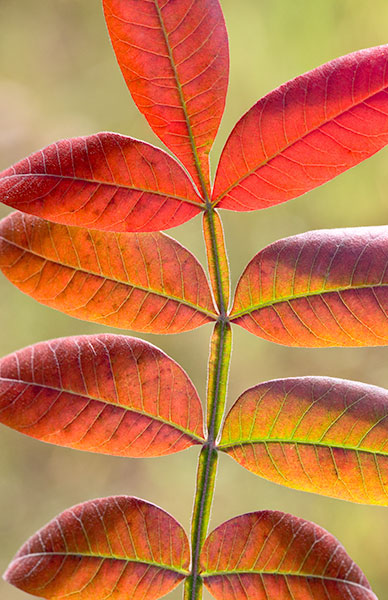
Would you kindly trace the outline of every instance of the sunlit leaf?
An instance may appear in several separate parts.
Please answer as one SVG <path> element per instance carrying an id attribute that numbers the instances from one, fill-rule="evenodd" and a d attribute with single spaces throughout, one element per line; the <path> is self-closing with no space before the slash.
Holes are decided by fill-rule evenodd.
<path id="1" fill-rule="evenodd" d="M 238 284 L 232 314 L 233 321 L 260 337 L 285 345 L 310 347 L 339 346 L 375 346 L 388 344 L 388 226 L 314 231 L 281 240 L 267 247 L 255 256 L 247 266 Z"/>
<path id="2" fill-rule="evenodd" d="M 183 0 L 171 2 L 164 0 L 103 0 L 106 21 L 115 53 L 126 82 L 136 104 L 160 139 L 171 149 L 187 168 L 200 190 L 205 186 L 209 192 L 209 165 L 208 156 L 223 114 L 229 73 L 229 57 L 227 33 L 221 9 L 218 0 Z M 202 176 L 197 173 L 200 168 Z"/>
<path id="3" fill-rule="evenodd" d="M 226 419 L 220 444 L 220 448 L 253 473 L 285 486 L 361 503 L 388 505 L 388 390 L 357 382 L 321 377 L 305 377 L 277 380 L 263 383 L 244 392 L 233 406 Z"/>
<path id="4" fill-rule="evenodd" d="M 154 346 L 142 340 L 109 334 L 65 338 L 37 344 L 14 353 L 0 360 L 0 422 L 23 433 L 44 441 L 83 450 L 123 456 L 159 456 L 177 452 L 202 441 L 203 431 L 202 407 L 196 391 L 186 373 L 170 358 Z"/>
<path id="5" fill-rule="evenodd" d="M 14 212 L 0 222 L 0 267 L 9 280 L 20 289 L 44 304 L 60 310 L 72 316 L 112 326 L 156 333 L 174 333 L 190 330 L 214 319 L 214 308 L 208 284 L 203 269 L 193 255 L 170 237 L 160 233 L 110 233 L 50 223 L 36 217 Z"/>
<path id="6" fill-rule="evenodd" d="M 180 225 L 199 213 L 201 200 L 197 195 L 189 179 L 177 162 L 166 153 L 146 143 L 114 133 L 101 133 L 96 135 L 60 141 L 32 155 L 0 174 L 0 200 L 4 203 L 25 212 L 59 223 L 82 226 L 111 231 L 156 231 Z"/>
<path id="7" fill-rule="evenodd" d="M 217 600 L 322 600 L 377 600 L 361 570 L 350 558 L 341 544 L 329 533 L 315 524 L 281 512 L 263 511 L 239 516 L 223 524 L 210 534 L 203 548 L 201 559 L 202 574 L 205 584 Z"/>
<path id="8" fill-rule="evenodd" d="M 159 508 L 140 499 L 123 496 L 116 496 L 89 501 L 65 511 L 27 541 L 15 557 L 5 574 L 5 579 L 19 589 L 39 597 L 55 600 L 70 598 L 77 600 L 105 600 L 110 597 L 119 600 L 156 600 L 175 588 L 188 574 L 190 555 L 187 537 L 182 527 L 168 514 Z"/>
<path id="9" fill-rule="evenodd" d="M 217 173 L 213 198 L 219 207 L 240 211 L 254 210 L 271 206 L 298 196 L 322 184 L 377 152 L 388 143 L 388 46 L 379 46 L 344 56 L 317 68 L 283 85 L 260 100 L 241 118 L 230 135 L 222 154 Z"/>

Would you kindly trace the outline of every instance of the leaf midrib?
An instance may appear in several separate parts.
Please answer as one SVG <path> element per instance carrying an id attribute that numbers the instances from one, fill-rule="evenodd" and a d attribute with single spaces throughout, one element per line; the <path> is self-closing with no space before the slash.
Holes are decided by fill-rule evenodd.
<path id="1" fill-rule="evenodd" d="M 9 378 L 0 376 L 0 382 L 4 381 L 13 383 L 42 388 L 61 393 L 64 393 L 85 399 L 101 403 L 105 406 L 111 406 L 119 408 L 123 410 L 144 416 L 168 426 L 181 432 L 196 441 L 201 443 L 204 441 L 202 437 L 198 436 L 191 431 L 187 430 L 179 425 L 165 420 L 161 417 L 153 414 L 112 401 L 105 400 L 102 398 L 95 397 L 81 392 L 79 393 L 74 391 L 56 387 L 52 385 L 26 381 L 18 379 Z"/>
<path id="2" fill-rule="evenodd" d="M 311 129 L 303 135 L 292 141 L 283 147 L 274 154 L 264 160 L 255 167 L 236 180 L 235 182 L 218 195 L 216 199 L 212 200 L 212 207 L 216 206 L 220 201 L 228 195 L 230 191 L 239 186 L 239 184 L 275 159 L 283 154 L 287 150 L 294 145 L 300 142 L 316 131 L 318 131 L 327 124 L 337 119 L 352 109 L 363 104 L 367 101 L 383 91 L 388 90 L 388 86 L 385 85 L 375 91 L 371 94 L 366 96 L 362 101 L 349 105 L 346 109 L 339 112 L 328 119 L 324 120 L 317 126 Z M 243 119 L 257 103 L 256 102 L 251 109 L 240 118 Z M 339 165 L 333 165 L 334 168 Z"/>
<path id="3" fill-rule="evenodd" d="M 319 291 L 308 292 L 304 292 L 300 294 L 295 294 L 291 296 L 286 296 L 273 300 L 254 305 L 235 313 L 232 312 L 230 316 L 230 320 L 233 320 L 255 311 L 275 305 L 309 297 L 320 296 L 325 294 L 336 293 L 347 291 L 388 287 L 388 282 L 384 283 L 375 283 L 359 285 L 347 285 L 347 286 L 329 289 L 323 289 Z"/>
<path id="4" fill-rule="evenodd" d="M 285 577 L 305 578 L 336 582 L 357 587 L 370 593 L 373 593 L 373 591 L 361 584 L 351 581 L 322 575 L 312 574 L 303 574 L 294 572 L 262 570 L 258 571 L 252 570 L 240 570 L 227 571 L 202 572 L 201 575 L 204 578 L 240 575 L 273 575 Z"/>
<path id="5" fill-rule="evenodd" d="M 0 186 L 3 181 L 14 179 L 34 177 L 35 178 L 49 178 L 79 182 L 110 187 L 118 189 L 123 189 L 127 191 L 132 191 L 151 194 L 160 196 L 164 198 L 171 198 L 175 200 L 188 203 L 197 207 L 200 211 L 205 209 L 200 201 L 196 202 L 185 197 L 182 197 L 172 193 L 149 189 L 136 186 L 127 185 L 106 181 L 94 179 L 89 179 L 84 177 L 70 176 L 59 174 L 33 173 L 14 173 L 16 174 L 4 176 L 0 178 Z M 201 200 L 199 196 L 197 200 Z"/>
<path id="6" fill-rule="evenodd" d="M 213 312 L 182 298 L 176 297 L 172 295 L 139 285 L 131 282 L 113 278 L 94 271 L 85 269 L 49 258 L 29 248 L 22 246 L 11 240 L 5 237 L 0 235 L 0 239 L 9 244 L 25 252 L 27 252 L 48 262 L 83 273 L 97 277 L 107 281 L 111 281 L 117 283 L 137 289 L 146 293 L 150 293 L 161 297 L 187 306 L 195 310 L 213 318 L 217 318 L 217 314 Z M 5 265 L 1 269 L 9 268 Z M 124 232 L 118 235 L 126 235 Z"/>
<path id="7" fill-rule="evenodd" d="M 379 455 L 383 457 L 388 457 L 388 450 L 385 454 L 382 450 L 373 450 L 366 448 L 354 446 L 346 446 L 336 442 L 332 443 L 326 442 L 319 440 L 315 442 L 314 441 L 285 438 L 257 438 L 245 439 L 238 441 L 238 440 L 226 443 L 221 443 L 216 447 L 221 451 L 226 452 L 229 450 L 243 446 L 246 446 L 256 444 L 263 444 L 265 445 L 275 443 L 295 445 L 304 445 L 318 447 L 326 447 L 332 449 L 337 448 L 350 451 L 370 454 L 375 455 Z"/>
<path id="8" fill-rule="evenodd" d="M 185 576 L 189 574 L 188 570 L 181 569 L 155 562 L 151 562 L 130 557 L 122 557 L 117 555 L 103 554 L 91 554 L 79 552 L 36 552 L 18 556 L 14 560 L 14 562 L 33 557 L 60 556 L 69 557 L 92 558 L 107 560 L 105 559 L 114 560 L 118 560 L 124 562 L 130 563 L 130 562 L 152 566 L 165 570 L 172 571 Z"/>

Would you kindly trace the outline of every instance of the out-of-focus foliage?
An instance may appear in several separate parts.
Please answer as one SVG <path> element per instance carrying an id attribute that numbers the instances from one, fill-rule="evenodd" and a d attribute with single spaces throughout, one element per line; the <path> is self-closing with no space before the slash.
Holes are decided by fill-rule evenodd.
<path id="1" fill-rule="evenodd" d="M 0 0 L 0 170 L 54 140 L 111 130 L 159 144 L 132 102 L 110 47 L 99 0 L 38 0 L 32 3 L 27 0 Z M 119 494 L 140 496 L 172 513 L 188 530 L 192 504 L 197 449 L 168 457 L 140 461 L 101 456 L 51 447 L 2 427 L 0 438 L 0 570 L 28 535 L 69 506 L 91 498 Z M 383 0 L 375 0 L 372 8 L 359 0 L 294 0 L 246 0 L 242 3 L 221 0 L 230 36 L 231 54 L 231 80 L 225 115 L 212 157 L 213 173 L 219 152 L 236 120 L 260 97 L 289 79 L 335 57 L 361 48 L 388 43 L 388 4 Z M 386 149 L 373 158 L 309 194 L 274 208 L 254 213 L 223 213 L 234 284 L 246 264 L 259 249 L 280 238 L 318 228 L 381 225 L 388 224 L 388 153 Z M 367 575 L 377 596 L 384 597 L 387 582 L 386 565 L 387 509 L 357 505 L 290 490 L 258 479 L 225 456 L 221 456 L 211 529 L 236 514 L 264 509 L 282 510 L 316 522 L 335 534 Z M 354 379 L 388 388 L 387 349 L 296 349 L 278 346 L 258 339 L 236 327 L 228 403 L 229 407 L 243 390 L 262 381 L 283 377 L 318 375 Z M 55 337 L 116 330 L 76 320 L 36 303 L 2 279 L 0 299 L 1 323 L 0 352 L 2 356 L 24 346 Z M 141 336 L 161 347 L 188 371 L 203 400 L 210 325 L 200 329 L 173 337 Z M 205 262 L 198 217 L 182 227 L 169 232 Z M 0 595 L 10 600 L 26 600 L 29 596 L 0 582 Z M 181 589 L 169 597 L 178 600 Z"/>

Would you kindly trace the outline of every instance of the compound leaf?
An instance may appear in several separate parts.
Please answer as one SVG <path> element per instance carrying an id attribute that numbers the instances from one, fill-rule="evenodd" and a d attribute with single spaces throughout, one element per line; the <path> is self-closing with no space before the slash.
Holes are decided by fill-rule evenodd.
<path id="1" fill-rule="evenodd" d="M 89 501 L 65 511 L 28 540 L 15 557 L 4 576 L 7 581 L 25 592 L 47 599 L 57 600 L 70 597 L 76 600 L 104 600 L 111 597 L 121 600 L 156 600 L 175 588 L 188 574 L 190 555 L 187 537 L 181 525 L 163 510 L 142 500 L 124 496 L 116 496 Z"/>
<path id="2" fill-rule="evenodd" d="M 229 61 L 228 40 L 223 15 L 218 0 L 182 0 L 171 2 L 164 0 L 103 0 L 106 22 L 117 59 L 128 87 L 137 106 L 159 138 L 171 149 L 187 168 L 201 192 L 205 189 L 209 192 L 209 153 L 219 126 L 224 109 L 229 73 Z"/>
<path id="3" fill-rule="evenodd" d="M 192 254 L 173 239 L 161 233 L 110 233 L 50 223 L 36 217 L 16 212 L 0 221 L 0 267 L 9 280 L 24 292 L 41 302 L 75 317 L 117 327 L 155 333 L 176 333 L 193 329 L 215 319 L 213 302 L 206 277 L 201 266 Z"/>
<path id="4" fill-rule="evenodd" d="M 336 346 L 375 346 L 388 344 L 388 227 L 375 227 L 323 230 L 308 232 L 275 242 L 256 255 L 247 266 L 238 284 L 232 314 L 232 320 L 254 334 L 277 343 L 293 346 L 315 347 Z"/>
<path id="5" fill-rule="evenodd" d="M 317 525 L 285 513 L 268 511 L 263 511 L 242 515 L 225 522 L 209 535 L 202 550 L 201 561 L 202 576 L 206 586 L 217 600 L 295 600 L 377 600 L 361 570 L 350 558 L 341 544 L 329 533 Z"/>
<path id="6" fill-rule="evenodd" d="M 201 403 L 191 381 L 179 365 L 154 346 L 142 340 L 109 334 L 58 339 L 37 344 L 14 353 L 0 360 L 0 422 L 23 433 L 43 441 L 83 450 L 121 456 L 160 456 L 180 451 L 203 441 L 203 419 Z"/>
<path id="7" fill-rule="evenodd" d="M 277 380 L 263 383 L 244 392 L 233 406 L 226 419 L 219 447 L 247 469 L 260 476 L 288 487 L 321 494 L 360 503 L 388 505 L 388 390 L 356 382 L 320 377 L 305 377 Z"/>
<path id="8" fill-rule="evenodd" d="M 121 232 L 126 231 L 156 231 L 173 227 L 185 222 L 201 212 L 200 201 L 189 179 L 179 164 L 169 155 L 161 150 L 143 142 L 122 135 L 111 133 L 100 133 L 91 136 L 59 141 L 21 161 L 0 174 L 0 198 L 3 203 L 25 212 L 59 223 L 89 227 L 96 229 Z"/>
<path id="9" fill-rule="evenodd" d="M 213 197 L 219 207 L 240 211 L 246 211 L 269 207 L 298 196 L 322 184 L 372 155 L 388 143 L 388 46 L 380 46 L 359 51 L 336 59 L 292 80 L 276 89 L 260 100 L 241 118 L 230 135 L 222 154 L 217 172 Z"/>

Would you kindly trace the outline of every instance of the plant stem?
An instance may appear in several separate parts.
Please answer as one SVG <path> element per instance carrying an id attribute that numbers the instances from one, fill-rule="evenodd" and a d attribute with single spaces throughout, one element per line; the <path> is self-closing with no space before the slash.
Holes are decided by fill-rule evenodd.
<path id="1" fill-rule="evenodd" d="M 231 328 L 227 315 L 229 296 L 229 272 L 227 256 L 225 249 L 221 222 L 218 215 L 212 208 L 208 208 L 204 217 L 204 235 L 208 258 L 210 276 L 214 294 L 220 313 L 220 317 L 214 328 L 211 340 L 208 367 L 207 400 L 207 416 L 208 436 L 199 456 L 196 491 L 193 510 L 191 535 L 192 549 L 192 571 L 185 583 L 184 600 L 202 600 L 203 583 L 199 573 L 200 554 L 207 534 L 213 499 L 216 477 L 218 458 L 216 442 L 224 412 L 231 354 L 232 338 Z"/>

